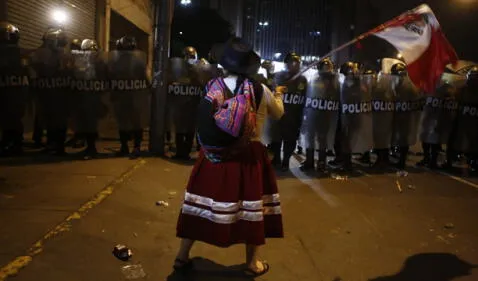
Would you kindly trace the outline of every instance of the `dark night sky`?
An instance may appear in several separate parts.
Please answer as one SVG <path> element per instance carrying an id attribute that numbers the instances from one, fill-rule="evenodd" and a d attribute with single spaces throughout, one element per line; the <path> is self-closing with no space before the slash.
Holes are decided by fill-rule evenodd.
<path id="1" fill-rule="evenodd" d="M 439 21 L 446 36 L 454 47 L 457 52 L 460 59 L 471 60 L 478 62 L 478 0 L 431 0 L 427 1 L 409 0 L 369 0 L 375 6 L 380 15 L 380 21 L 384 22 L 396 16 L 405 11 L 413 8 L 423 3 L 428 4 L 434 12 Z"/>

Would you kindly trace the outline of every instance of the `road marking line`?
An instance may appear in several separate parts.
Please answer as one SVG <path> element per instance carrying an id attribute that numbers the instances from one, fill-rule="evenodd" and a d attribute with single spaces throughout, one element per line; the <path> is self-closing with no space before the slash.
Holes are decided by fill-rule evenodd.
<path id="1" fill-rule="evenodd" d="M 71 224 L 74 220 L 78 220 L 85 216 L 88 212 L 90 210 L 101 203 L 112 194 L 118 185 L 122 183 L 131 176 L 134 171 L 143 166 L 147 162 L 144 160 L 139 160 L 125 172 L 105 187 L 91 199 L 85 203 L 76 211 L 71 214 L 62 222 L 49 231 L 40 239 L 30 247 L 25 256 L 19 256 L 0 269 L 0 281 L 4 281 L 11 276 L 17 275 L 20 270 L 28 265 L 33 259 L 33 257 L 41 253 L 44 245 L 49 240 L 64 232 L 68 231 L 72 228 Z"/>
<path id="2" fill-rule="evenodd" d="M 320 183 L 318 182 L 319 180 L 308 176 L 303 172 L 300 170 L 297 159 L 292 158 L 297 161 L 293 161 L 292 160 L 293 164 L 290 168 L 291 173 L 296 177 L 299 181 L 308 186 L 318 194 L 329 206 L 334 207 L 338 207 L 339 205 L 339 200 L 333 195 L 326 191 L 326 189 L 322 187 Z"/>

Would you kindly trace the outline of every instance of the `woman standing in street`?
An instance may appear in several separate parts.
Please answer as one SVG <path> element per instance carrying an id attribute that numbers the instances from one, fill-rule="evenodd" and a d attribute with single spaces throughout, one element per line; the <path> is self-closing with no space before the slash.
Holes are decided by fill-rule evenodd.
<path id="1" fill-rule="evenodd" d="M 192 269 L 192 263 L 188 255 L 195 240 L 221 247 L 228 247 L 234 244 L 246 244 L 246 273 L 255 277 L 266 273 L 269 269 L 269 265 L 258 258 L 259 247 L 264 244 L 266 238 L 283 238 L 282 216 L 276 179 L 265 146 L 260 142 L 264 121 L 268 116 L 278 119 L 284 114 L 282 95 L 285 91 L 285 87 L 278 87 L 274 94 L 264 85 L 248 79 L 260 68 L 260 57 L 241 38 L 233 38 L 223 45 L 218 52 L 219 63 L 223 66 L 227 73 L 226 77 L 213 79 L 208 84 L 206 97 L 201 101 L 198 118 L 198 133 L 202 148 L 189 180 L 177 227 L 177 236 L 182 238 L 180 247 L 174 266 L 176 272 Z M 240 136 L 225 131 L 222 125 L 242 124 Z M 236 120 L 244 100 L 250 101 L 248 110 L 244 110 L 245 118 Z M 221 119 L 218 114 L 237 109 L 236 114 L 230 114 Z"/>

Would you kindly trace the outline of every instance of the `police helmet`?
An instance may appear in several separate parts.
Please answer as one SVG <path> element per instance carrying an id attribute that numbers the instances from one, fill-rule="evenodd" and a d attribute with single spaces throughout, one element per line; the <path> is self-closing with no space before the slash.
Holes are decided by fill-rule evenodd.
<path id="1" fill-rule="evenodd" d="M 92 39 L 84 39 L 82 42 L 81 46 L 81 50 L 86 51 L 96 51 L 98 50 L 98 46 L 96 41 Z"/>
<path id="2" fill-rule="evenodd" d="M 296 61 L 300 63 L 301 62 L 301 58 L 297 53 L 293 52 L 291 52 L 286 55 L 284 59 L 284 63 L 286 63 L 286 64 L 293 61 Z"/>
<path id="3" fill-rule="evenodd" d="M 68 39 L 65 31 L 61 28 L 49 28 L 44 34 L 42 38 L 43 41 L 49 45 L 53 47 L 61 48 L 65 47 L 68 43 Z"/>
<path id="4" fill-rule="evenodd" d="M 407 68 L 405 64 L 403 63 L 395 63 L 391 68 L 391 74 L 394 75 L 401 76 L 405 76 L 407 73 Z"/>
<path id="5" fill-rule="evenodd" d="M 116 46 L 117 50 L 122 50 L 126 51 L 131 50 L 135 50 L 137 47 L 137 43 L 135 37 L 125 36 L 124 36 L 116 41 Z"/>
<path id="6" fill-rule="evenodd" d="M 373 69 L 368 68 L 363 71 L 363 75 L 375 75 L 378 73 Z"/>
<path id="7" fill-rule="evenodd" d="M 183 57 L 186 59 L 192 59 L 196 60 L 198 59 L 198 55 L 197 51 L 194 47 L 190 46 L 189 46 L 183 49 Z"/>
<path id="8" fill-rule="evenodd" d="M 320 61 L 319 62 L 317 66 L 317 70 L 322 73 L 332 73 L 334 70 L 334 65 L 332 61 L 328 58 L 326 58 Z"/>
<path id="9" fill-rule="evenodd" d="M 358 64 L 350 61 L 341 65 L 340 69 L 340 73 L 346 76 L 353 75 L 357 75 L 358 73 Z"/>
<path id="10" fill-rule="evenodd" d="M 19 29 L 15 26 L 9 23 L 5 22 L 0 22 L 0 27 L 2 35 L 1 36 L 0 43 L 3 44 L 10 44 L 17 45 L 20 37 L 20 34 Z"/>
<path id="11" fill-rule="evenodd" d="M 82 42 L 83 41 L 77 38 L 76 38 L 72 40 L 70 44 L 70 49 L 73 50 L 77 50 L 77 51 L 81 50 Z"/>
<path id="12" fill-rule="evenodd" d="M 474 66 L 468 71 L 466 77 L 468 82 L 469 81 L 478 81 L 478 65 L 476 66 Z"/>

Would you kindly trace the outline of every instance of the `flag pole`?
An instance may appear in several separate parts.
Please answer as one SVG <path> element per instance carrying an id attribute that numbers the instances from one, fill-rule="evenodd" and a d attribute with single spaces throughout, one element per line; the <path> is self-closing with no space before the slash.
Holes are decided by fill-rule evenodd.
<path id="1" fill-rule="evenodd" d="M 294 80 L 304 73 L 308 70 L 317 65 L 326 58 L 331 56 L 331 55 L 344 49 L 351 45 L 356 43 L 368 37 L 373 34 L 383 30 L 387 28 L 392 25 L 402 22 L 407 22 L 415 18 L 416 15 L 412 12 L 421 6 L 415 8 L 404 13 L 366 32 L 361 34 L 353 39 L 347 42 L 332 50 L 326 54 L 322 56 L 319 60 L 312 63 L 303 69 L 290 80 Z"/>

